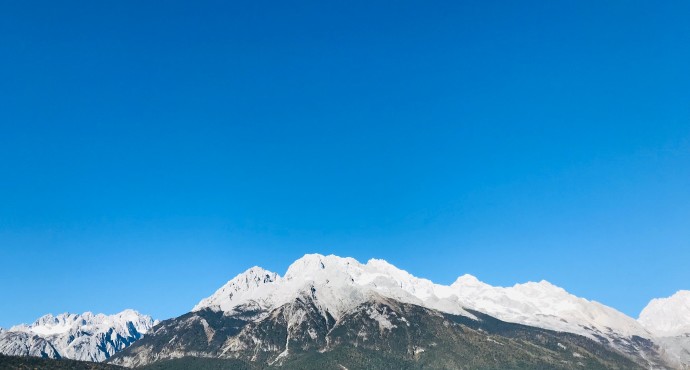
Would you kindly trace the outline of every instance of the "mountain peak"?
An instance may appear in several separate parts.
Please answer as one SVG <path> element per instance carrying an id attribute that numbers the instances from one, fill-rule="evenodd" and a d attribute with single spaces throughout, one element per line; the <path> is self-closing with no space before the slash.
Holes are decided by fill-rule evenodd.
<path id="1" fill-rule="evenodd" d="M 638 321 L 650 331 L 658 336 L 668 337 L 686 334 L 690 334 L 690 290 L 680 290 L 671 296 L 666 298 L 653 298 L 640 314 Z"/>
<path id="2" fill-rule="evenodd" d="M 346 272 L 351 265 L 359 267 L 362 265 L 353 258 L 341 257 L 332 254 L 327 256 L 319 254 L 306 254 L 291 264 L 288 268 L 283 278 L 290 280 L 296 278 L 312 279 L 315 278 L 315 274 L 320 275 L 331 273 Z"/>
<path id="3" fill-rule="evenodd" d="M 553 284 L 546 280 L 541 280 L 537 282 L 531 281 L 524 283 L 519 284 L 515 284 L 513 288 L 521 291 L 527 294 L 533 295 L 546 294 L 568 294 L 564 289 L 560 287 Z"/>
<path id="4" fill-rule="evenodd" d="M 484 285 L 478 278 L 470 274 L 464 274 L 456 279 L 456 281 L 450 286 L 457 287 L 476 287 Z"/>
<path id="5" fill-rule="evenodd" d="M 214 294 L 198 303 L 192 310 L 195 311 L 208 307 L 224 311 L 229 310 L 238 305 L 252 300 L 255 296 L 253 292 L 262 287 L 272 283 L 280 278 L 278 274 L 267 270 L 257 266 L 254 266 L 234 277 L 214 293 Z"/>

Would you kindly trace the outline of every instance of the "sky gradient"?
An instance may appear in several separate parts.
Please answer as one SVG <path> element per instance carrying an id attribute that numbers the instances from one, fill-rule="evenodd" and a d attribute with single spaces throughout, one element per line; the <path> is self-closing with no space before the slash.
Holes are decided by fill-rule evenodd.
<path id="1" fill-rule="evenodd" d="M 0 324 L 4 328 L 49 313 L 92 311 L 114 313 L 129 307 L 162 319 L 181 315 L 237 274 L 256 264 L 282 274 L 290 263 L 306 253 L 335 254 L 359 259 L 382 258 L 416 275 L 447 285 L 466 272 L 496 286 L 545 279 L 575 294 L 607 304 L 635 317 L 650 299 L 690 288 L 690 46 L 690 2 L 601 1 L 344 2 L 120 1 L 47 2 L 5 1 L 0 6 Z"/>

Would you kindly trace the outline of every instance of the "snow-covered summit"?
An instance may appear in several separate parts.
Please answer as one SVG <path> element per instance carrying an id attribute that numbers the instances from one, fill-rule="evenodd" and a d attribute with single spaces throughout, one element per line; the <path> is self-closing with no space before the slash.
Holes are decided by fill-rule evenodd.
<path id="1" fill-rule="evenodd" d="M 280 277 L 275 273 L 271 272 L 260 267 L 255 266 L 240 274 L 229 281 L 213 295 L 204 299 L 193 308 L 193 312 L 207 307 L 223 311 L 229 311 L 242 304 L 251 303 L 258 304 L 264 300 L 262 295 L 266 295 L 268 291 L 257 294 L 253 293 L 264 286 L 273 287 L 272 283 L 276 282 Z M 261 304 L 260 307 L 264 307 L 268 304 Z"/>
<path id="2" fill-rule="evenodd" d="M 41 317 L 30 325 L 24 324 L 17 325 L 4 332 L 0 332 L 0 353 L 11 355 L 25 355 L 57 358 L 61 357 L 80 360 L 97 361 L 102 361 L 108 358 L 116 352 L 125 348 L 148 332 L 157 323 L 150 317 L 129 309 L 113 315 L 95 314 L 89 311 L 82 314 L 65 313 L 57 315 L 48 314 Z"/>
<path id="3" fill-rule="evenodd" d="M 475 287 L 487 286 L 489 285 L 482 282 L 476 277 L 472 275 L 468 274 L 464 274 L 456 279 L 456 281 L 450 286 L 457 287 L 466 287 L 464 288 Z"/>
<path id="4" fill-rule="evenodd" d="M 512 287 L 495 287 L 482 282 L 472 275 L 461 275 L 451 286 L 436 284 L 426 279 L 416 277 L 380 259 L 372 259 L 363 264 L 352 258 L 344 258 L 332 255 L 308 254 L 291 264 L 283 277 L 259 268 L 253 268 L 233 279 L 211 296 L 203 300 L 194 307 L 195 311 L 206 308 L 232 313 L 239 308 L 249 306 L 269 310 L 280 306 L 293 300 L 301 294 L 311 294 L 322 310 L 326 311 L 335 318 L 369 299 L 381 296 L 449 313 L 474 317 L 467 309 L 482 312 L 506 321 L 590 336 L 637 336 L 649 338 L 653 336 L 635 320 L 614 309 L 599 303 L 574 296 L 563 289 L 545 281 L 517 284 Z"/>
<path id="5" fill-rule="evenodd" d="M 652 299 L 646 307 L 642 311 L 638 320 L 646 328 L 657 336 L 664 337 L 677 336 L 686 334 L 690 335 L 690 291 L 686 290 L 681 290 L 667 298 L 662 298 Z"/>
<path id="6" fill-rule="evenodd" d="M 379 296 L 391 298 L 408 303 L 412 303 L 455 313 L 467 313 L 458 305 L 446 305 L 446 302 L 438 302 L 438 295 L 446 297 L 450 292 L 443 293 L 448 287 L 439 286 L 428 280 L 418 278 L 382 260 L 372 259 L 365 265 L 352 258 L 344 258 L 332 255 L 308 254 L 291 264 L 284 276 L 256 268 L 251 269 L 235 277 L 212 295 L 198 303 L 193 310 L 197 311 L 204 308 L 232 312 L 238 308 L 249 306 L 267 310 L 278 307 L 293 300 L 301 294 L 313 295 L 323 310 L 335 318 L 369 299 Z M 260 271 L 261 279 L 256 283 L 246 284 L 247 279 L 256 279 L 255 271 Z"/>

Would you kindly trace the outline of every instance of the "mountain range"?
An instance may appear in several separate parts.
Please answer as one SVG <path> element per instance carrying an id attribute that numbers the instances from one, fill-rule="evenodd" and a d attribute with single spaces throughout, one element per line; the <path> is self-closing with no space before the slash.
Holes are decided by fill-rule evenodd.
<path id="1" fill-rule="evenodd" d="M 470 275 L 463 275 L 450 285 L 441 285 L 412 275 L 382 260 L 373 259 L 364 264 L 350 258 L 312 254 L 296 260 L 283 276 L 259 267 L 253 267 L 234 277 L 209 297 L 203 299 L 184 315 L 159 322 L 131 310 L 110 316 L 92 314 L 44 316 L 31 325 L 19 325 L 0 333 L 0 354 L 99 361 L 118 366 L 169 369 L 190 367 L 188 361 L 195 361 L 193 367 L 224 368 L 362 368 L 565 369 L 579 368 L 606 369 L 690 369 L 690 291 L 680 291 L 671 297 L 652 300 L 636 320 L 608 306 L 576 296 L 545 281 L 517 284 L 511 287 L 493 287 Z"/>

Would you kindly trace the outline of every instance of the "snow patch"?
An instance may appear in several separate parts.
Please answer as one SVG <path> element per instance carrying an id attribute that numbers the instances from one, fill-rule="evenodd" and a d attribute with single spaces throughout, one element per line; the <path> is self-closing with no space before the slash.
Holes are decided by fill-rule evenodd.
<path id="1" fill-rule="evenodd" d="M 398 327 L 391 322 L 385 312 L 380 312 L 373 307 L 368 307 L 367 313 L 371 319 L 375 320 L 378 323 L 380 331 L 391 330 Z"/>

